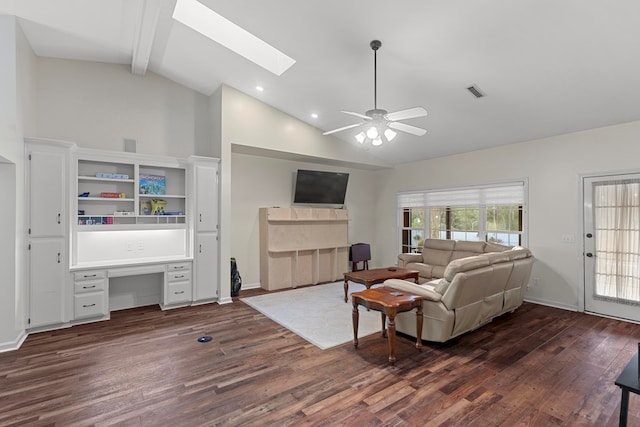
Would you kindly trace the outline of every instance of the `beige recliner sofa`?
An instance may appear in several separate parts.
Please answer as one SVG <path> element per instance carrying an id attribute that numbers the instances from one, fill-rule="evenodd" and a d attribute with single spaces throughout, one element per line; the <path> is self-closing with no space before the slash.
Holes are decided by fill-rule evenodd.
<path id="1" fill-rule="evenodd" d="M 384 285 L 418 295 L 424 296 L 423 307 L 424 314 L 422 339 L 430 341 L 443 342 L 479 327 L 489 322 L 495 317 L 514 310 L 522 304 L 535 258 L 528 249 L 520 247 L 511 247 L 482 242 L 478 242 L 426 239 L 422 254 L 400 254 L 398 265 L 420 271 L 421 284 L 417 284 L 403 280 L 393 279 L 385 281 Z M 407 312 L 396 315 L 396 330 L 416 337 L 415 312 Z"/>

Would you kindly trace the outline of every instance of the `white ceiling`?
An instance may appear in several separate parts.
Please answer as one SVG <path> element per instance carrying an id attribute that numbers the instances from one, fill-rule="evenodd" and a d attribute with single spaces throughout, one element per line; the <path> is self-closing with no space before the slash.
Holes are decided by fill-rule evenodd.
<path id="1" fill-rule="evenodd" d="M 207 6 L 298 61 L 279 78 L 170 18 L 176 0 L 0 0 L 0 14 L 17 15 L 34 52 L 40 56 L 137 65 L 137 69 L 152 71 L 209 96 L 224 82 L 324 131 L 358 122 L 357 118 L 342 114 L 341 110 L 362 112 L 373 108 L 373 53 L 368 43 L 375 38 L 383 42 L 378 54 L 378 107 L 393 111 L 423 105 L 430 115 L 405 122 L 428 129 L 422 138 L 401 133 L 392 143 L 368 152 L 395 164 L 475 150 L 640 119 L 640 0 L 447 0 L 405 0 L 398 2 L 375 0 L 334 0 L 312 1 L 288 0 L 199 0 Z M 474 83 L 488 95 L 477 100 L 465 89 Z M 335 134 L 351 145 L 355 130 Z M 255 91 L 256 84 L 265 87 L 264 93 Z"/>

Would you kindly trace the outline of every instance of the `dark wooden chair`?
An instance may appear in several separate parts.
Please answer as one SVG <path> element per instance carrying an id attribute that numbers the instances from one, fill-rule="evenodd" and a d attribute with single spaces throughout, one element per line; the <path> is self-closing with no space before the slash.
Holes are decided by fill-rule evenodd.
<path id="1" fill-rule="evenodd" d="M 350 246 L 349 258 L 352 263 L 352 271 L 358 271 L 357 267 L 358 263 L 363 262 L 363 270 L 368 270 L 368 261 L 371 260 L 371 256 L 370 245 L 366 243 L 357 243 Z"/>

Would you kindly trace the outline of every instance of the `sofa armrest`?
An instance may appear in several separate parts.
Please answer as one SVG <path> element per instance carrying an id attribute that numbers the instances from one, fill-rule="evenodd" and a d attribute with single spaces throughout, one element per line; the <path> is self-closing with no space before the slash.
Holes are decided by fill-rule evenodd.
<path id="1" fill-rule="evenodd" d="M 423 296 L 425 300 L 433 301 L 437 302 L 441 300 L 441 295 L 434 290 L 433 286 L 427 284 L 419 285 L 405 280 L 397 279 L 389 279 L 384 282 L 384 286 L 385 286 L 400 290 L 416 295 Z"/>
<path id="2" fill-rule="evenodd" d="M 409 263 L 422 263 L 424 260 L 422 254 L 416 253 L 403 253 L 399 255 L 398 256 L 398 261 L 399 261 L 398 265 L 399 267 L 403 267 L 407 265 Z"/>

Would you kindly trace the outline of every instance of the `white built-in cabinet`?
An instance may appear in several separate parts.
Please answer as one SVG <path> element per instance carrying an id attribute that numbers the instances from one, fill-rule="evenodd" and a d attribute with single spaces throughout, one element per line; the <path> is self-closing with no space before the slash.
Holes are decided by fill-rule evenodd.
<path id="1" fill-rule="evenodd" d="M 219 258 L 219 238 L 218 234 L 219 224 L 218 220 L 219 180 L 219 164 L 217 160 L 198 157 L 192 157 L 192 168 L 194 180 L 193 185 L 195 189 L 194 206 L 194 223 L 195 239 L 194 252 L 195 274 L 194 301 L 203 302 L 217 298 L 219 285 L 218 280 Z"/>
<path id="2" fill-rule="evenodd" d="M 69 299 L 66 290 L 66 281 L 68 273 L 67 243 L 68 235 L 67 195 L 69 162 L 69 144 L 58 142 L 43 144 L 36 140 L 25 140 L 26 176 L 28 224 L 28 317 L 27 322 L 29 328 L 38 328 L 68 322 Z"/>
<path id="3" fill-rule="evenodd" d="M 157 303 L 164 309 L 216 301 L 218 294 L 218 159 L 194 156 L 187 159 L 79 148 L 75 144 L 41 139 L 25 139 L 25 146 L 29 161 L 27 169 L 27 208 L 29 224 L 28 247 L 29 327 L 32 331 L 108 319 L 112 310 Z"/>

